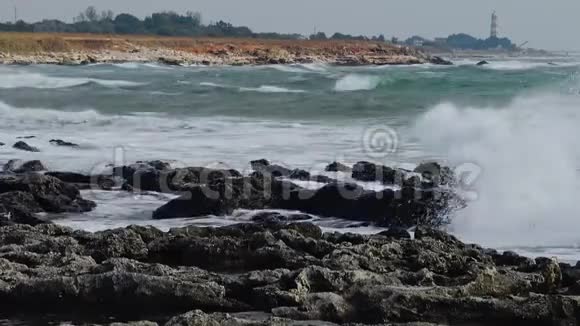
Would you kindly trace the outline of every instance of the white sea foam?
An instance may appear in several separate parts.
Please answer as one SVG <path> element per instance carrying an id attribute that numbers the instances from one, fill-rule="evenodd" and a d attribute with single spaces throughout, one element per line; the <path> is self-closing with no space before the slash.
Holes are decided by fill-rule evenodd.
<path id="1" fill-rule="evenodd" d="M 86 81 L 84 84 L 92 82 L 103 86 L 110 87 L 133 87 L 145 85 L 146 83 L 142 82 L 138 82 L 121 80 L 108 80 L 89 78 L 90 79 L 86 79 Z"/>
<path id="2" fill-rule="evenodd" d="M 66 88 L 84 85 L 91 83 L 95 83 L 107 87 L 133 87 L 143 85 L 146 83 L 121 80 L 110 80 L 91 78 L 63 77 L 50 76 L 38 73 L 18 72 L 10 70 L 11 71 L 3 71 L 0 75 L 0 88 L 5 89 L 27 88 L 50 89 Z"/>
<path id="3" fill-rule="evenodd" d="M 428 111 L 414 124 L 413 133 L 426 147 L 448 158 L 452 164 L 474 164 L 481 168 L 481 174 L 471 175 L 476 178 L 473 185 L 477 199 L 469 203 L 468 207 L 456 213 L 451 229 L 465 239 L 491 246 L 568 246 L 580 243 L 580 236 L 576 230 L 579 225 L 577 203 L 580 192 L 580 148 L 576 145 L 580 135 L 580 110 L 580 99 L 576 96 L 547 95 L 521 98 L 502 108 L 464 108 L 442 103 Z"/>
<path id="4" fill-rule="evenodd" d="M 135 70 L 135 69 L 150 68 L 164 70 L 170 70 L 174 69 L 170 66 L 160 64 L 151 62 L 124 62 L 126 63 L 121 63 L 113 64 L 113 66 L 126 69 Z"/>
<path id="5" fill-rule="evenodd" d="M 250 92 L 269 93 L 302 93 L 306 92 L 304 90 L 292 89 L 285 88 L 276 86 L 267 85 L 263 85 L 257 88 L 253 88 L 241 87 L 239 90 L 243 92 Z"/>
<path id="6" fill-rule="evenodd" d="M 264 85 L 257 87 L 240 87 L 231 85 L 219 84 L 211 82 L 202 82 L 198 85 L 207 87 L 229 89 L 236 89 L 241 92 L 247 92 L 270 93 L 304 93 L 304 90 L 283 88 L 283 87 L 268 85 Z"/>
<path id="7" fill-rule="evenodd" d="M 125 227 L 131 225 L 154 226 L 164 231 L 177 227 L 181 227 L 193 225 L 203 227 L 210 226 L 214 227 L 225 226 L 245 222 L 251 222 L 253 217 L 262 211 L 244 210 L 236 210 L 231 216 L 208 216 L 204 218 L 180 218 L 165 220 L 152 220 L 151 215 L 154 210 L 176 196 L 157 193 L 149 193 L 142 195 L 135 195 L 131 193 L 110 191 L 82 191 L 83 197 L 97 202 L 96 210 L 86 213 L 69 215 L 65 218 L 55 219 L 55 223 L 73 228 L 94 232 L 110 229 Z M 308 221 L 320 226 L 324 232 L 352 232 L 364 234 L 372 234 L 386 229 L 370 226 L 362 226 L 356 222 L 337 219 L 321 218 L 314 216 Z M 275 212 L 281 215 L 287 215 L 300 213 L 296 211 L 276 210 L 268 210 L 268 212 Z"/>
<path id="8" fill-rule="evenodd" d="M 311 71 L 321 73 L 325 73 L 329 71 L 329 65 L 321 63 L 310 63 L 308 64 L 298 64 L 297 66 L 305 69 L 309 71 Z"/>
<path id="9" fill-rule="evenodd" d="M 223 88 L 230 88 L 231 86 L 219 84 L 211 82 L 200 82 L 199 85 L 202 86 L 208 87 Z"/>
<path id="10" fill-rule="evenodd" d="M 550 66 L 548 63 L 542 62 L 529 62 L 523 61 L 516 60 L 512 61 L 491 61 L 489 64 L 481 66 L 483 69 L 506 70 L 526 70 Z"/>
<path id="11" fill-rule="evenodd" d="M 571 67 L 580 66 L 580 62 L 576 61 L 568 61 L 556 60 L 557 58 L 552 62 L 548 60 L 543 60 L 541 61 L 537 59 L 533 60 L 529 59 L 521 58 L 509 60 L 501 59 L 487 59 L 488 64 L 477 66 L 482 69 L 513 71 L 524 70 L 528 70 L 540 68 L 561 67 Z M 484 60 L 463 59 L 453 61 L 455 66 L 476 66 L 478 62 L 482 61 Z"/>
<path id="12" fill-rule="evenodd" d="M 309 168 L 312 162 L 327 162 L 337 155 L 351 156 L 351 161 L 360 158 L 363 154 L 352 148 L 352 142 L 362 131 L 360 126 L 331 127 L 312 122 L 305 124 L 292 121 L 281 121 L 218 116 L 205 117 L 193 116 L 189 117 L 147 113 L 103 114 L 95 110 L 65 111 L 43 108 L 14 107 L 0 102 L 0 141 L 8 145 L 0 147 L 0 162 L 15 158 L 41 160 L 48 168 L 68 171 L 85 172 L 110 163 L 121 156 L 126 164 L 140 160 L 163 159 L 175 160 L 186 166 L 203 166 L 216 162 L 225 162 L 232 168 L 245 170 L 249 161 L 258 157 L 267 157 L 294 168 Z M 9 146 L 16 141 L 15 136 L 36 135 L 37 137 L 26 142 L 40 149 L 41 153 L 30 153 L 14 150 Z M 84 145 L 77 149 L 53 146 L 49 144 L 49 139 L 61 139 Z M 304 144 L 309 144 L 310 151 L 304 152 Z"/>
<path id="13" fill-rule="evenodd" d="M 374 89 L 379 85 L 380 81 L 380 77 L 376 76 L 354 74 L 350 74 L 343 77 L 337 81 L 335 85 L 334 90 L 340 92 L 356 91 L 365 90 L 370 90 Z"/>
<path id="14" fill-rule="evenodd" d="M 283 72 L 290 73 L 310 73 L 314 71 L 307 69 L 294 65 L 269 65 L 265 67 L 273 69 Z"/>
<path id="15" fill-rule="evenodd" d="M 138 69 L 142 67 L 142 64 L 135 62 L 124 62 L 126 63 L 121 63 L 113 64 L 113 66 L 121 68 L 130 69 Z"/>

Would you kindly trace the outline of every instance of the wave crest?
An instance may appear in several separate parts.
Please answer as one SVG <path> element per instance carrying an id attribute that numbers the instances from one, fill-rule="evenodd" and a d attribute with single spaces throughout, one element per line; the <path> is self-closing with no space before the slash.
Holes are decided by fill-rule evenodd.
<path id="1" fill-rule="evenodd" d="M 2 71 L 0 75 L 0 88 L 5 89 L 30 88 L 45 89 L 51 89 L 68 88 L 85 85 L 93 83 L 106 87 L 135 87 L 147 84 L 145 83 L 121 80 L 109 80 L 93 78 L 63 77 L 50 76 L 38 73 L 20 72 L 9 70 L 7 71 Z"/>
<path id="2" fill-rule="evenodd" d="M 429 149 L 448 158 L 453 165 L 472 163 L 480 167 L 482 172 L 472 185 L 478 197 L 453 217 L 452 229 L 466 239 L 490 246 L 557 245 L 564 243 L 577 243 L 580 239 L 575 231 L 578 225 L 577 214 L 577 202 L 580 189 L 580 148 L 576 145 L 580 135 L 580 112 L 578 108 L 580 101 L 576 96 L 547 95 L 517 99 L 508 106 L 500 108 L 482 108 L 460 107 L 450 104 L 441 104 L 431 109 L 418 119 L 412 129 L 412 135 L 417 138 Z"/>
<path id="3" fill-rule="evenodd" d="M 356 91 L 365 90 L 372 90 L 378 87 L 380 81 L 380 77 L 376 76 L 367 75 L 349 74 L 342 78 L 337 81 L 335 85 L 334 90 L 340 92 Z"/>

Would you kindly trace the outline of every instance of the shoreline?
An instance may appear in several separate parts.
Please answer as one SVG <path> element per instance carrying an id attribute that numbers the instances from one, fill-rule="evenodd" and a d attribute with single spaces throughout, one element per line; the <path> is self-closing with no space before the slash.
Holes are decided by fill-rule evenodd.
<path id="1" fill-rule="evenodd" d="M 429 55 L 413 48 L 368 41 L 330 41 L 238 39 L 216 38 L 185 38 L 138 36 L 124 36 L 73 34 L 0 33 L 0 64 L 50 64 L 75 65 L 101 63 L 150 63 L 157 62 L 170 65 L 252 65 L 321 63 L 337 65 L 403 65 L 433 63 L 438 64 L 451 64 L 441 58 Z"/>
<path id="2" fill-rule="evenodd" d="M 6 164 L 0 177 L 0 304 L 11 307 L 10 312 L 0 314 L 0 320 L 29 322 L 47 315 L 77 325 L 159 325 L 174 326 L 197 325 L 299 325 L 305 322 L 330 326 L 363 324 L 416 325 L 419 321 L 430 324 L 527 325 L 576 324 L 580 318 L 580 267 L 541 257 L 534 260 L 511 252 L 500 252 L 464 242 L 438 228 L 446 223 L 434 214 L 449 206 L 455 196 L 440 188 L 454 183 L 449 169 L 434 162 L 421 164 L 411 172 L 361 161 L 352 167 L 336 162 L 329 164 L 324 170 L 349 173 L 354 180 L 379 182 L 387 186 L 398 186 L 399 190 L 368 191 L 358 186 L 298 169 L 292 170 L 261 159 L 250 162 L 253 172 L 246 176 L 235 170 L 222 170 L 203 167 L 174 168 L 164 161 L 139 162 L 126 166 L 112 167 L 112 174 L 88 175 L 66 172 L 47 172 L 41 161 L 13 162 Z M 120 190 L 136 194 L 147 192 L 168 192 L 182 195 L 155 210 L 152 219 L 171 219 L 181 217 L 224 216 L 241 207 L 259 211 L 252 222 L 219 227 L 186 226 L 163 231 L 151 226 L 130 226 L 93 233 L 54 224 L 38 213 L 81 213 L 93 210 L 97 204 L 82 197 L 80 189 Z M 336 216 L 388 226 L 388 230 L 373 235 L 327 232 L 307 220 L 313 216 Z M 312 180 L 326 185 L 316 190 L 300 187 L 292 182 Z M 17 145 L 20 150 L 39 151 L 20 141 Z M 281 208 L 292 212 L 286 216 L 268 209 Z M 62 146 L 72 146 L 76 144 L 54 141 Z M 416 226 L 413 236 L 407 229 Z"/>

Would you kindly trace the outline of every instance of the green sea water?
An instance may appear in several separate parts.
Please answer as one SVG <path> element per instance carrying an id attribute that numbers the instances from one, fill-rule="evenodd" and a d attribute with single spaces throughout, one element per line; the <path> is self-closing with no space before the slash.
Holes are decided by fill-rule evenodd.
<path id="1" fill-rule="evenodd" d="M 433 66 L 338 67 L 318 64 L 277 66 L 215 67 L 172 67 L 153 64 L 105 64 L 76 67 L 56 66 L 0 66 L 0 142 L 11 144 L 20 136 L 36 136 L 26 142 L 41 149 L 41 153 L 23 153 L 6 146 L 0 148 L 0 162 L 12 159 L 40 159 L 52 170 L 90 172 L 114 163 L 153 159 L 169 160 L 178 165 L 219 165 L 246 170 L 251 159 L 267 158 L 277 163 L 316 171 L 335 160 L 350 163 L 365 160 L 410 168 L 423 160 L 438 160 L 455 168 L 467 176 L 460 190 L 471 197 L 470 205 L 453 216 L 452 231 L 465 239 L 496 247 L 515 248 L 523 252 L 554 254 L 571 261 L 580 256 L 574 248 L 579 243 L 576 201 L 579 197 L 580 137 L 580 59 L 570 57 L 550 58 L 493 58 L 487 66 L 476 66 L 477 60 L 456 61 L 454 66 Z M 62 223 L 75 227 L 94 230 L 136 223 L 149 224 L 151 211 L 168 198 L 101 194 L 97 211 L 83 217 L 65 217 Z M 62 139 L 80 144 L 79 149 L 59 148 L 49 145 L 49 139 Z M 216 225 L 239 221 L 239 218 L 195 222 Z M 161 229 L 193 222 L 188 220 L 162 222 Z M 359 228 L 356 232 L 373 232 Z"/>

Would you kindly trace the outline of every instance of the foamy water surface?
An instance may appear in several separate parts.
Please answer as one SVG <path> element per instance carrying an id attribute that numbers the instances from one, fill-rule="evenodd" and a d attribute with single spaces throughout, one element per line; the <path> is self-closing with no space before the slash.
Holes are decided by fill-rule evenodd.
<path id="1" fill-rule="evenodd" d="M 578 260 L 580 256 L 576 202 L 579 197 L 580 137 L 580 85 L 578 78 L 579 61 L 571 58 L 489 60 L 489 65 L 477 67 L 474 60 L 462 60 L 455 66 L 362 67 L 356 68 L 309 65 L 246 67 L 167 67 L 162 65 L 133 63 L 76 67 L 36 66 L 0 68 L 0 143 L 0 161 L 40 159 L 52 170 L 95 172 L 103 170 L 107 165 L 154 159 L 170 160 L 175 166 L 218 165 L 249 171 L 249 160 L 266 158 L 283 165 L 319 171 L 328 163 L 336 160 L 348 163 L 369 159 L 384 164 L 410 167 L 424 160 L 436 159 L 458 167 L 472 166 L 464 186 L 473 199 L 465 209 L 455 212 L 449 229 L 464 240 L 535 256 L 557 256 L 566 261 Z M 253 212 L 238 211 L 233 216 L 151 221 L 151 212 L 172 198 L 161 194 L 136 195 L 121 192 L 94 192 L 86 195 L 100 204 L 95 211 L 84 215 L 59 216 L 58 223 L 93 231 L 133 224 L 151 224 L 163 229 L 191 224 L 218 226 L 251 220 Z M 371 152 L 364 142 L 369 129 L 384 125 L 396 133 L 395 146 L 381 155 Z M 381 230 L 335 219 L 321 219 L 314 217 L 313 221 L 328 231 L 372 233 Z M 41 153 L 27 153 L 10 148 L 19 136 L 35 136 L 26 142 L 41 149 Z M 79 144 L 78 148 L 55 147 L 49 144 L 50 139 L 61 139 Z"/>

